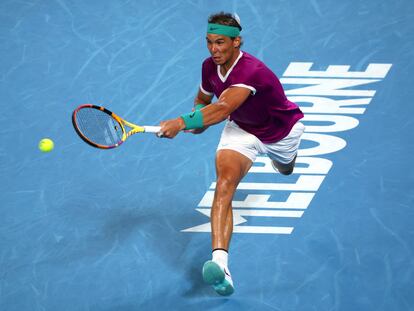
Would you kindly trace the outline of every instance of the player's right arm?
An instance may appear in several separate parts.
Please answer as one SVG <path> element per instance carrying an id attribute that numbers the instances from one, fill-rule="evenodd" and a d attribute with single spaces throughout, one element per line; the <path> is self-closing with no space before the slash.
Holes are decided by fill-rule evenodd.
<path id="1" fill-rule="evenodd" d="M 211 103 L 213 96 L 214 95 L 208 95 L 204 93 L 199 89 L 197 94 L 194 100 L 194 107 L 195 107 L 199 104 L 201 104 L 205 106 L 209 105 Z"/>
<path id="2" fill-rule="evenodd" d="M 208 95 L 201 91 L 201 89 L 199 89 L 197 94 L 194 100 L 194 110 L 197 106 L 199 110 L 200 109 L 205 107 L 210 104 L 214 95 Z M 194 134 L 200 134 L 204 132 L 208 127 L 209 126 L 198 129 L 190 130 L 188 131 Z"/>

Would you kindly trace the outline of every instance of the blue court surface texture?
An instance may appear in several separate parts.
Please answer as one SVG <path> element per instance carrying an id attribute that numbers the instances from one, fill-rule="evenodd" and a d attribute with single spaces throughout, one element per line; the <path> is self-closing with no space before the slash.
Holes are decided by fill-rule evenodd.
<path id="1" fill-rule="evenodd" d="M 0 4 L 1 183 L 0 208 L 0 311 L 44 310 L 118 310 L 414 310 L 414 239 L 413 142 L 414 2 L 407 0 L 330 1 L 326 0 L 294 1 L 156 1 L 3 0 Z M 201 280 L 202 263 L 211 258 L 209 215 L 215 180 L 215 151 L 224 122 L 212 127 L 201 135 L 181 134 L 173 140 L 161 139 L 152 134 L 134 135 L 119 148 L 108 150 L 94 149 L 80 140 L 71 125 L 71 113 L 76 106 L 87 103 L 105 106 L 132 122 L 150 126 L 190 111 L 201 79 L 201 62 L 209 56 L 205 41 L 207 16 L 222 10 L 238 13 L 243 27 L 244 50 L 264 61 L 279 77 L 289 98 L 304 108 L 306 129 L 300 148 L 297 166 L 292 176 L 284 176 L 272 170 L 267 156 L 260 156 L 238 189 L 233 199 L 235 231 L 230 250 L 229 265 L 235 284 L 235 294 L 222 298 Z M 36 145 L 44 136 L 55 140 L 55 149 L 49 153 L 41 153 Z"/>

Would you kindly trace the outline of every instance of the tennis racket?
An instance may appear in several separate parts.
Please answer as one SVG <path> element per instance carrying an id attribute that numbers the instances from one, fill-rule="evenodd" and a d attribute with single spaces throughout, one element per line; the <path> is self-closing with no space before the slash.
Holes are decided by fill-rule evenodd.
<path id="1" fill-rule="evenodd" d="M 159 133 L 161 128 L 160 126 L 140 126 L 129 122 L 103 107 L 90 104 L 84 104 L 75 109 L 72 115 L 72 122 L 75 130 L 82 140 L 94 147 L 104 149 L 109 149 L 118 147 L 129 137 L 137 133 Z"/>

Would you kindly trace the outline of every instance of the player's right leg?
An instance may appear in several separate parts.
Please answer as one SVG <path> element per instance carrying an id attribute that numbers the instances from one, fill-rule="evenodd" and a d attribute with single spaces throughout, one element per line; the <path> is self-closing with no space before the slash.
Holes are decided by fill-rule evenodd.
<path id="1" fill-rule="evenodd" d="M 257 152 L 253 149 L 257 138 L 234 125 L 228 123 L 223 131 L 222 137 L 218 149 L 216 159 L 216 169 L 217 177 L 216 188 L 211 213 L 213 259 L 205 263 L 203 269 L 203 278 L 206 283 L 213 285 L 214 289 L 221 295 L 229 295 L 233 293 L 234 289 L 233 283 L 228 266 L 228 251 L 233 229 L 233 217 L 231 204 L 234 194 L 239 183 L 251 167 Z"/>
<path id="2" fill-rule="evenodd" d="M 234 289 L 233 283 L 230 272 L 228 268 L 228 250 L 233 229 L 233 219 L 231 202 L 234 194 L 239 183 L 251 167 L 252 163 L 250 159 L 236 151 L 227 149 L 217 151 L 216 164 L 217 178 L 216 189 L 211 212 L 212 240 L 212 247 L 213 249 L 212 260 L 206 262 L 203 267 L 203 278 L 206 283 L 212 285 L 217 293 L 221 295 L 229 295 L 233 293 Z"/>
<path id="3" fill-rule="evenodd" d="M 213 249 L 228 249 L 233 227 L 232 207 L 231 204 L 233 196 L 239 183 L 251 167 L 252 163 L 250 159 L 236 151 L 227 149 L 222 149 L 217 152 L 216 159 L 216 169 L 217 179 L 215 193 L 211 213 L 212 235 L 212 245 Z"/>

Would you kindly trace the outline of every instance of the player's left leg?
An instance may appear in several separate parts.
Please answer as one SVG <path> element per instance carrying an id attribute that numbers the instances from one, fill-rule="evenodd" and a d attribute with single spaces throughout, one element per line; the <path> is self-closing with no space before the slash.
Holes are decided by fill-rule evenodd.
<path id="1" fill-rule="evenodd" d="M 275 143 L 271 144 L 263 144 L 263 151 L 267 153 L 271 161 L 273 168 L 279 172 L 284 175 L 288 175 L 292 174 L 294 169 L 301 137 L 304 131 L 305 127 L 301 122 L 297 122 L 293 127 L 290 132 L 286 137 L 279 141 Z"/>
<path id="2" fill-rule="evenodd" d="M 294 169 L 297 156 L 297 153 L 294 157 L 294 159 L 290 162 L 286 164 L 279 162 L 276 160 L 271 160 L 272 165 L 274 169 L 278 171 L 282 174 L 285 175 L 291 175 Z"/>

